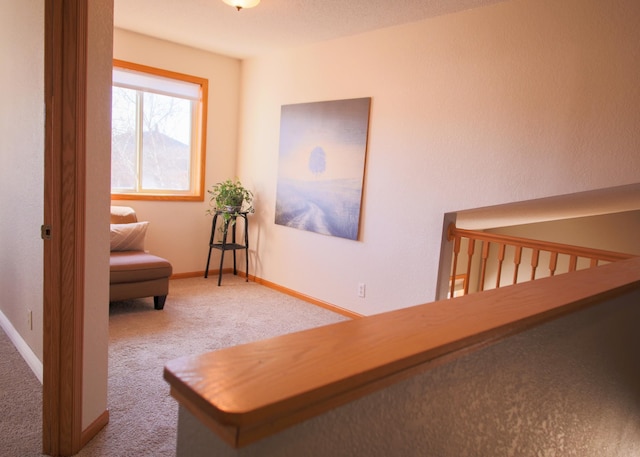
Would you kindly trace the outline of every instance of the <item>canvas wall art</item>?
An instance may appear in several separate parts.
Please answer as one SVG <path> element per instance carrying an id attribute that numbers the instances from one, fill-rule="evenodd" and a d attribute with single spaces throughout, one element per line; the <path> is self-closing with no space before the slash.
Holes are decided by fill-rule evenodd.
<path id="1" fill-rule="evenodd" d="M 275 219 L 276 224 L 332 236 L 354 240 L 358 239 L 371 98 L 354 99 L 283 105 L 281 111 L 280 141 Z"/>

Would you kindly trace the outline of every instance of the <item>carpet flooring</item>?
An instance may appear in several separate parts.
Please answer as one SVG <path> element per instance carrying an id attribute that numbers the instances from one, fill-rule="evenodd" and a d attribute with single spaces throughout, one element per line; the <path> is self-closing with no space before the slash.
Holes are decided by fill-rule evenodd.
<path id="1" fill-rule="evenodd" d="M 169 394 L 169 385 L 161 378 L 165 362 L 184 355 L 197 354 L 346 320 L 344 316 L 291 297 L 233 275 L 224 275 L 221 287 L 216 286 L 217 278 L 190 278 L 171 281 L 169 294 L 164 311 L 154 311 L 152 298 L 123 301 L 110 304 L 109 338 L 109 373 L 108 404 L 111 422 L 77 455 L 94 457 L 119 456 L 175 456 L 178 404 Z M 2 405 L 9 404 L 9 411 L 25 408 L 28 413 L 14 426 L 23 431 L 15 433 L 8 449 L 4 444 L 1 454 L 10 457 L 40 456 L 41 440 L 41 386 L 20 358 L 26 371 L 14 375 L 12 367 L 0 365 Z M 12 393 L 23 384 L 29 401 L 13 402 Z M 0 422 L 0 439 L 5 443 L 5 434 L 12 432 Z M 4 349 L 5 343 L 0 339 L 1 350 L 10 352 L 13 347 Z M 35 384 L 22 382 L 30 376 L 35 380 Z"/>
<path id="2" fill-rule="evenodd" d="M 42 386 L 38 379 L 29 367 L 4 331 L 0 327 L 0 455 L 8 457 L 21 457 L 40 456 L 42 444 Z"/>

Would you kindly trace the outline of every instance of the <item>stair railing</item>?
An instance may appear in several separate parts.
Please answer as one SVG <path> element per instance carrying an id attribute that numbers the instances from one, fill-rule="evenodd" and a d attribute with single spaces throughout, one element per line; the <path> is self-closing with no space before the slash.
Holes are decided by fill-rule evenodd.
<path id="1" fill-rule="evenodd" d="M 453 255 L 449 295 L 451 297 L 468 294 L 472 284 L 476 284 L 477 291 L 482 291 L 486 288 L 498 288 L 502 285 L 505 260 L 512 258 L 513 275 L 511 285 L 547 276 L 553 276 L 557 273 L 571 272 L 580 269 L 594 267 L 603 264 L 631 258 L 635 255 L 544 241 L 457 228 L 454 223 L 448 227 L 448 238 L 453 244 Z M 523 253 L 530 257 L 530 276 L 523 280 L 520 269 L 523 259 Z M 548 255 L 548 272 L 540 273 L 539 267 L 541 255 Z M 495 282 L 486 287 L 488 270 L 495 274 Z M 559 259 L 562 255 L 569 257 L 565 268 L 559 269 Z M 465 273 L 457 271 L 460 259 L 466 260 Z M 480 245 L 480 258 L 474 257 L 478 241 Z M 461 247 L 466 244 L 466 257 L 460 255 Z M 512 255 L 507 256 L 507 250 L 512 250 Z M 471 275 L 477 271 L 477 278 Z M 494 257 L 489 255 L 494 252 Z M 477 283 L 473 279 L 477 279 Z"/>

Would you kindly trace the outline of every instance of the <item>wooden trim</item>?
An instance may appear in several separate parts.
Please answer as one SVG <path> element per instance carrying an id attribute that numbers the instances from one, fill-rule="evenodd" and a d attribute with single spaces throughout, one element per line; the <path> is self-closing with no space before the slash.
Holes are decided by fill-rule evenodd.
<path id="1" fill-rule="evenodd" d="M 520 247 L 529 248 L 540 251 L 556 252 L 558 253 L 580 257 L 591 258 L 595 257 L 602 260 L 611 262 L 621 260 L 628 259 L 635 256 L 630 254 L 584 247 L 517 237 L 463 229 L 458 228 L 451 224 L 448 230 L 448 234 L 449 240 L 460 237 Z"/>
<path id="2" fill-rule="evenodd" d="M 113 58 L 113 66 L 151 74 L 171 79 L 176 79 L 185 81 L 200 85 L 208 81 L 207 79 L 192 75 L 159 68 L 136 63 Z"/>
<path id="3" fill-rule="evenodd" d="M 186 196 L 174 195 L 160 195 L 156 194 L 148 195 L 142 193 L 136 194 L 111 194 L 111 200 L 132 201 L 173 201 L 171 202 L 180 201 L 188 202 L 199 201 L 204 201 L 204 194 L 201 190 L 199 196 L 192 195 Z"/>
<path id="4" fill-rule="evenodd" d="M 464 274 L 458 274 L 454 276 L 450 276 L 450 284 L 449 288 L 454 291 L 454 295 L 449 297 L 450 298 L 455 297 L 461 295 L 455 295 L 456 290 L 457 292 L 456 284 L 457 282 L 462 281 L 462 288 L 463 294 L 466 294 L 465 291 L 468 291 L 468 277 L 466 273 Z"/>
<path id="5" fill-rule="evenodd" d="M 187 272 L 185 273 L 175 273 L 171 275 L 169 279 L 171 280 L 178 279 L 186 279 L 190 278 L 203 277 L 204 273 L 205 272 Z M 210 275 L 213 274 L 214 270 L 210 270 Z M 215 272 L 216 276 L 218 274 L 217 269 Z"/>
<path id="6" fill-rule="evenodd" d="M 578 259 L 590 259 L 590 269 L 604 262 L 613 262 L 634 257 L 630 254 L 616 252 L 538 240 L 457 228 L 453 222 L 447 228 L 447 238 L 449 242 L 453 242 L 452 257 L 453 268 L 450 274 L 454 275 L 458 273 L 457 269 L 460 247 L 463 237 L 467 242 L 468 246 L 466 259 L 467 263 L 466 274 L 470 279 L 473 267 L 474 277 L 479 277 L 474 292 L 485 290 L 487 269 L 489 264 L 495 267 L 495 288 L 501 287 L 501 281 L 505 257 L 506 247 L 513 248 L 513 264 L 509 264 L 513 269 L 513 279 L 511 284 L 519 283 L 519 273 L 522 260 L 523 248 L 531 253 L 529 280 L 534 280 L 541 276 L 553 276 L 557 273 L 564 273 L 576 271 Z M 476 242 L 480 242 L 482 252 L 480 260 L 479 271 L 474 266 L 474 251 Z M 490 244 L 497 247 L 497 256 L 492 262 L 488 263 Z M 559 255 L 568 257 L 568 267 L 563 263 L 560 271 L 557 272 Z M 548 266 L 539 265 L 541 253 L 549 256 Z M 454 297 L 454 285 L 450 281 L 449 288 L 449 296 Z M 469 284 L 475 281 L 467 281 L 463 295 L 469 294 Z"/>
<path id="7" fill-rule="evenodd" d="M 105 410 L 102 414 L 97 417 L 81 434 L 81 447 L 83 447 L 105 427 L 109 422 L 109 410 Z"/>
<path id="8" fill-rule="evenodd" d="M 44 223 L 52 227 L 52 239 L 44 242 L 44 289 L 43 310 L 44 324 L 43 383 L 43 452 L 52 455 L 73 455 L 81 449 L 84 276 L 85 189 L 86 175 L 85 171 L 86 73 L 86 56 L 88 0 L 69 0 L 63 1 L 45 0 L 45 196 Z"/>
<path id="9" fill-rule="evenodd" d="M 207 150 L 208 111 L 208 96 L 209 92 L 208 83 L 208 79 L 200 78 L 202 80 L 201 84 L 202 92 L 201 118 L 200 147 L 201 150 L 200 155 L 199 185 L 200 187 L 199 192 L 201 196 L 201 201 L 204 201 L 205 193 L 206 164 Z"/>
<path id="10" fill-rule="evenodd" d="M 240 447 L 275 433 L 307 418 L 315 416 L 438 364 L 446 362 L 546 322 L 640 288 L 640 256 L 594 268 L 465 296 L 451 300 L 445 300 L 347 321 L 195 356 L 189 356 L 171 361 L 165 366 L 164 375 L 175 398 L 215 433 L 235 447 Z"/>
<path id="11" fill-rule="evenodd" d="M 354 312 L 329 303 L 317 299 L 277 284 L 252 275 L 248 277 L 255 282 L 282 293 L 296 298 L 334 312 L 353 319 L 361 318 L 363 315 Z"/>
<path id="12" fill-rule="evenodd" d="M 208 79 L 192 75 L 159 68 L 126 61 L 117 59 L 113 59 L 113 66 L 151 74 L 162 77 L 189 82 L 201 86 L 201 103 L 199 109 L 200 121 L 198 145 L 198 150 L 196 170 L 196 180 L 193 192 L 185 195 L 175 194 L 162 194 L 161 192 L 145 193 L 111 193 L 111 200 L 118 200 L 159 201 L 204 201 L 205 190 L 206 151 L 208 112 Z"/>
<path id="13" fill-rule="evenodd" d="M 169 279 L 182 279 L 198 277 L 204 277 L 204 271 L 198 271 L 194 272 L 189 272 L 172 274 Z M 209 276 L 217 276 L 219 271 L 218 269 L 209 269 Z M 229 267 L 222 270 L 223 274 L 228 273 L 232 273 L 234 268 Z M 240 273 L 242 272 L 237 272 Z"/>

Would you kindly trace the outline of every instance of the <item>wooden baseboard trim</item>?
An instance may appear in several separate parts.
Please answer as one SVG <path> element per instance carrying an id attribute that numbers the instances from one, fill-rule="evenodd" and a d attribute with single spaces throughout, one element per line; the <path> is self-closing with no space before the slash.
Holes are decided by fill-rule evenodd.
<path id="1" fill-rule="evenodd" d="M 204 277 L 204 270 L 201 271 L 191 272 L 172 274 L 169 279 L 181 279 L 197 277 Z M 213 277 L 213 276 L 217 277 L 219 273 L 219 270 L 209 270 L 208 277 Z M 222 270 L 223 275 L 224 274 L 233 272 L 233 268 L 226 268 Z M 237 272 L 241 275 L 244 276 L 244 272 Z"/>
<path id="2" fill-rule="evenodd" d="M 203 277 L 204 275 L 204 271 L 199 271 L 201 272 L 192 272 L 182 273 L 172 274 L 169 279 L 171 280 L 174 279 L 183 279 L 197 277 Z M 209 275 L 211 275 L 215 273 L 210 271 Z M 218 273 L 216 270 L 215 272 L 216 276 Z"/>
<path id="3" fill-rule="evenodd" d="M 81 447 L 83 447 L 101 431 L 109 422 L 109 410 L 107 409 L 92 423 L 81 433 Z"/>
<path id="4" fill-rule="evenodd" d="M 353 319 L 360 318 L 364 316 L 354 312 L 329 303 L 317 299 L 269 281 L 250 275 L 249 279 L 255 282 L 285 294 L 334 312 Z"/>
<path id="5" fill-rule="evenodd" d="M 364 317 L 363 315 L 354 312 L 309 296 L 258 277 L 254 275 L 249 275 L 249 280 L 257 283 L 269 288 L 299 299 L 311 304 L 315 305 L 353 319 Z M 171 275 L 170 279 L 181 279 L 197 277 L 204 277 L 204 271 L 179 273 Z M 219 270 L 209 270 L 209 276 L 217 276 Z M 226 268 L 222 270 L 223 274 L 233 272 L 233 268 Z M 238 271 L 238 276 L 247 277 L 246 272 Z"/>

